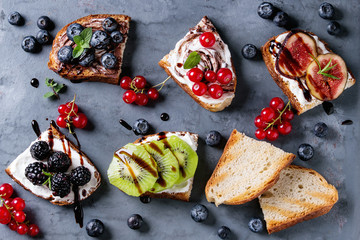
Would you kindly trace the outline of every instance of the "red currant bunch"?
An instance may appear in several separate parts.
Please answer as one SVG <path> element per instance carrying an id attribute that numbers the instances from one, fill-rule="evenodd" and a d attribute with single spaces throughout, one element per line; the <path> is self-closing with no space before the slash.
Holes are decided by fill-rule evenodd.
<path id="1" fill-rule="evenodd" d="M 57 125 L 62 128 L 69 128 L 69 131 L 72 132 L 71 128 L 72 126 L 76 128 L 85 128 L 87 124 L 88 120 L 86 115 L 83 113 L 79 113 L 77 104 L 75 102 L 76 95 L 75 95 L 73 100 L 64 104 L 61 104 L 58 108 L 59 115 L 56 121 Z"/>
<path id="2" fill-rule="evenodd" d="M 39 227 L 35 224 L 31 224 L 29 225 L 28 221 L 24 223 L 26 219 L 26 215 L 23 210 L 25 209 L 25 201 L 19 197 L 11 198 L 13 194 L 13 188 L 9 183 L 5 183 L 0 186 L 0 199 L 2 204 L 0 207 L 0 223 L 4 225 L 8 225 L 9 228 L 14 231 L 17 231 L 18 234 L 23 235 L 27 233 L 31 236 L 37 236 L 39 233 Z"/>
<path id="3" fill-rule="evenodd" d="M 279 135 L 286 135 L 290 133 L 292 129 L 292 126 L 290 122 L 294 118 L 294 114 L 291 108 L 290 101 L 285 105 L 284 101 L 278 97 L 273 97 L 270 102 L 269 107 L 263 108 L 260 115 L 255 118 L 254 123 L 257 128 L 255 132 L 255 137 L 261 140 L 266 138 L 270 141 L 274 141 L 274 140 L 278 139 Z"/>

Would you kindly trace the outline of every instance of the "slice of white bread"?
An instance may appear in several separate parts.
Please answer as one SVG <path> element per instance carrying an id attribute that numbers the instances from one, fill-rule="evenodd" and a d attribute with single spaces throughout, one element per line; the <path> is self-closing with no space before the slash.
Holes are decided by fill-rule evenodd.
<path id="1" fill-rule="evenodd" d="M 338 193 L 335 187 L 327 183 L 327 181 L 318 173 L 314 170 L 294 165 L 290 165 L 290 166 L 281 171 L 279 181 L 271 188 L 262 194 L 259 198 L 260 205 L 264 214 L 267 229 L 269 234 L 282 230 L 303 221 L 312 219 L 325 214 L 328 213 L 333 206 L 338 200 Z"/>
<path id="2" fill-rule="evenodd" d="M 211 177 L 208 181 L 205 189 L 206 197 L 209 202 L 214 202 L 216 206 L 221 204 L 236 205 L 245 203 L 256 198 L 275 184 L 279 177 L 280 171 L 291 163 L 295 156 L 294 154 L 285 152 L 269 143 L 261 141 L 248 137 L 244 134 L 240 133 L 235 129 L 232 133 L 226 145 L 223 153 Z"/>

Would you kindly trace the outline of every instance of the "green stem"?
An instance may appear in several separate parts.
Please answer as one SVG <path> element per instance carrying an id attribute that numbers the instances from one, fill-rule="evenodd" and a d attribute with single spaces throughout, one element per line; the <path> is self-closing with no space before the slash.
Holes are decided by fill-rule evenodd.
<path id="1" fill-rule="evenodd" d="M 264 131 L 270 128 L 271 127 L 273 127 L 275 123 L 276 123 L 279 119 L 281 123 L 281 118 L 283 114 L 286 110 L 291 110 L 290 100 L 284 108 L 282 108 L 284 109 L 278 112 L 280 113 L 279 116 L 270 123 L 268 123 L 268 125 L 264 130 Z"/>

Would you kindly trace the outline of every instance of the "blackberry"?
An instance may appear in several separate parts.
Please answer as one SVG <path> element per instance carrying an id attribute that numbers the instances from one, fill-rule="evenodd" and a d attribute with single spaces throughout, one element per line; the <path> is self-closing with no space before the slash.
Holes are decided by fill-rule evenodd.
<path id="1" fill-rule="evenodd" d="M 70 179 L 69 175 L 59 172 L 61 173 L 55 173 L 52 178 L 51 181 L 51 189 L 53 192 L 54 196 L 59 196 L 62 198 L 66 196 L 70 193 L 71 189 L 71 186 Z"/>
<path id="2" fill-rule="evenodd" d="M 91 178 L 91 174 L 88 168 L 87 168 L 83 166 L 78 166 L 80 167 L 77 167 L 71 171 L 70 179 L 71 183 L 77 186 L 82 186 L 89 182 Z"/>
<path id="3" fill-rule="evenodd" d="M 41 162 L 32 162 L 34 163 L 30 163 L 25 169 L 25 175 L 27 179 L 35 185 L 40 185 L 44 183 L 48 178 L 43 172 L 42 170 L 47 171 L 47 168 L 45 164 Z"/>
<path id="4" fill-rule="evenodd" d="M 43 160 L 47 158 L 49 156 L 50 152 L 50 148 L 47 142 L 43 141 L 38 141 L 31 145 L 30 152 L 32 157 L 37 160 Z"/>
<path id="5" fill-rule="evenodd" d="M 50 172 L 65 172 L 70 167 L 71 163 L 71 161 L 67 154 L 66 154 L 63 152 L 58 151 L 56 152 L 55 152 L 49 157 L 48 162 L 48 167 Z"/>

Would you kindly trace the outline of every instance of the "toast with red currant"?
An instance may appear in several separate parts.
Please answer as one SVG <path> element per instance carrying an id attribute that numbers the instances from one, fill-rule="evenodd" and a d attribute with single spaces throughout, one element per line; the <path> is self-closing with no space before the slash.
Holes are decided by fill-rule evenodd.
<path id="1" fill-rule="evenodd" d="M 223 41 L 210 20 L 205 15 L 195 27 L 191 28 L 189 32 L 176 44 L 175 48 L 160 61 L 159 64 L 176 83 L 202 107 L 210 111 L 215 112 L 220 111 L 230 105 L 235 95 L 236 84 L 237 82 L 235 71 L 232 61 L 231 54 L 228 47 Z"/>

